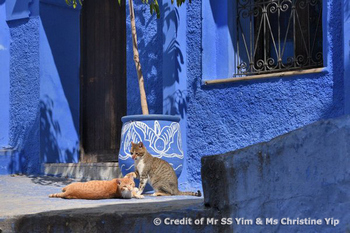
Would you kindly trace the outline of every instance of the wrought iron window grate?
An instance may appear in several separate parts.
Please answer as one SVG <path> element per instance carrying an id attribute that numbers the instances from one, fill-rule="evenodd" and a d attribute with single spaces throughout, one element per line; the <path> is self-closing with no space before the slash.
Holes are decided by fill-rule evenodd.
<path id="1" fill-rule="evenodd" d="M 237 0 L 237 40 L 236 49 L 237 53 L 235 77 L 268 73 L 320 67 L 323 67 L 322 30 L 322 0 Z"/>

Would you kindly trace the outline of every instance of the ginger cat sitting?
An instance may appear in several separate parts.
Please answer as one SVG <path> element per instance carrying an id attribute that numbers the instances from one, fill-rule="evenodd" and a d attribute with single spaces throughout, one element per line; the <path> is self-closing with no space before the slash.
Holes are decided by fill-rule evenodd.
<path id="1" fill-rule="evenodd" d="M 52 198 L 79 199 L 95 199 L 120 198 L 124 198 L 129 199 L 133 197 L 138 198 L 144 198 L 144 196 L 136 194 L 139 189 L 135 188 L 134 178 L 137 175 L 133 172 L 128 174 L 123 178 L 117 178 L 112 180 L 106 181 L 98 180 L 86 182 L 78 182 L 70 184 L 62 189 L 62 193 L 51 194 L 48 196 Z"/>

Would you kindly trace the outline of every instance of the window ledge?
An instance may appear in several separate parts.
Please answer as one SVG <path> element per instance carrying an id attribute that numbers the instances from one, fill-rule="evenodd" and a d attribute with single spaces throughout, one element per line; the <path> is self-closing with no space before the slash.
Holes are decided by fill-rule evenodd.
<path id="1" fill-rule="evenodd" d="M 260 79 L 275 78 L 279 78 L 287 76 L 302 75 L 307 74 L 328 72 L 327 68 L 323 67 L 321 68 L 317 68 L 301 70 L 290 71 L 274 73 L 266 74 L 254 75 L 242 77 L 233 77 L 224 79 L 208 80 L 204 80 L 203 83 L 205 85 L 209 85 L 226 83 L 253 80 Z"/>
<path id="2" fill-rule="evenodd" d="M 16 149 L 10 148 L 3 148 L 1 149 L 0 150 L 0 156 L 11 156 L 15 153 Z"/>

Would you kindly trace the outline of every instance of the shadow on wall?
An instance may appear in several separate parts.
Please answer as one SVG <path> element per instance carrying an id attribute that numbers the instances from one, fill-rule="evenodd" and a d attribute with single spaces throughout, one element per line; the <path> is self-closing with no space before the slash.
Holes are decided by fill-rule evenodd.
<path id="1" fill-rule="evenodd" d="M 148 6 L 143 4 L 139 5 L 135 5 L 135 12 L 137 27 L 138 45 L 143 74 L 145 79 L 145 86 L 150 113 L 163 114 L 163 99 L 165 98 L 172 108 L 165 110 L 165 114 L 180 114 L 186 110 L 186 96 L 184 91 L 176 91 L 172 97 L 164 97 L 163 92 L 164 88 L 171 87 L 175 84 L 180 82 L 180 72 L 182 72 L 181 65 L 184 65 L 184 57 L 177 39 L 178 30 L 180 19 L 179 13 L 177 7 L 171 7 L 169 3 L 161 4 L 161 18 L 157 19 L 155 14 L 150 16 Z M 139 102 L 139 95 L 137 79 L 132 53 L 132 49 L 130 25 L 127 25 L 127 48 L 128 54 L 127 58 L 128 80 L 128 114 L 137 114 L 141 113 L 141 108 Z M 170 36 L 163 31 L 164 23 L 168 28 L 174 24 L 175 35 L 170 41 L 165 41 Z M 164 63 L 168 69 L 165 75 L 163 67 Z M 173 27 L 168 31 L 171 35 Z"/>
<path id="2" fill-rule="evenodd" d="M 187 91 L 180 90 L 176 90 L 173 94 L 166 97 L 164 101 L 165 114 L 168 115 L 180 115 L 182 119 L 183 118 L 187 112 L 187 102 L 188 100 Z"/>
<path id="3" fill-rule="evenodd" d="M 184 56 L 181 49 L 181 46 L 178 40 L 179 32 L 180 16 L 179 11 L 177 7 L 172 7 L 168 2 L 162 5 L 161 12 L 164 12 L 164 18 L 163 22 L 165 23 L 164 28 L 167 28 L 167 30 L 163 32 L 163 45 L 164 49 L 163 56 L 163 60 L 166 74 L 163 74 L 164 79 L 163 82 L 164 88 L 170 88 L 180 84 L 180 74 L 183 70 L 181 69 L 184 64 Z M 187 91 L 180 88 L 182 87 L 175 87 L 175 92 L 171 93 L 164 97 L 164 113 L 168 115 L 180 115 L 183 119 L 187 111 Z M 168 42 L 169 36 L 171 38 Z"/>
<path id="4" fill-rule="evenodd" d="M 145 91 L 146 91 L 150 114 L 162 114 L 162 95 L 163 97 L 162 88 L 162 59 L 161 38 L 158 32 L 161 31 L 162 27 L 161 19 L 157 20 L 155 14 L 150 15 L 148 6 L 144 4 L 135 4 L 134 6 L 136 21 L 139 53 L 140 55 L 140 60 L 145 81 Z M 135 67 L 133 59 L 132 48 L 130 22 L 130 18 L 128 15 L 127 28 L 127 50 L 128 54 L 127 59 L 127 75 L 128 79 L 127 81 L 128 89 L 127 97 L 128 101 L 127 110 L 128 114 L 141 114 L 140 98 Z"/>
<path id="5" fill-rule="evenodd" d="M 68 162 L 73 162 L 77 154 L 76 147 L 73 147 L 72 151 L 65 147 L 61 147 L 66 149 L 61 150 L 58 144 L 59 138 L 62 138 L 61 129 L 60 125 L 58 121 L 54 119 L 53 115 L 54 107 L 54 102 L 46 95 L 40 102 L 40 141 L 41 139 L 40 147 L 42 159 L 43 162 L 57 163 Z"/>
<path id="6" fill-rule="evenodd" d="M 22 148 L 15 147 L 13 154 L 11 158 L 11 161 L 8 167 L 8 171 L 13 174 L 20 173 L 36 174 L 40 174 L 41 170 L 40 162 L 40 152 L 38 143 L 39 137 L 39 112 L 38 112 L 34 121 L 31 128 L 25 132 L 15 134 L 14 138 L 12 138 L 11 145 L 18 145 Z M 18 132 L 18 130 L 15 131 Z"/>
<path id="7" fill-rule="evenodd" d="M 350 0 L 345 0 L 344 4 L 345 2 L 344 14 L 344 18 L 345 20 L 349 20 L 350 18 Z"/>
<path id="8" fill-rule="evenodd" d="M 164 63 L 171 64 L 169 65 L 174 65 L 174 70 L 172 70 L 170 77 L 166 77 L 164 81 L 165 87 L 172 86 L 175 82 L 179 83 L 180 82 L 179 78 L 179 74 L 182 70 L 180 66 L 184 64 L 184 57 L 181 50 L 180 45 L 177 39 L 180 20 L 180 16 L 177 8 L 171 9 L 170 5 L 167 3 L 163 5 L 162 13 L 163 11 L 165 16 L 164 21 L 168 29 L 169 29 L 171 25 L 174 25 L 175 35 L 168 44 L 164 52 L 165 53 L 164 58 Z M 165 44 L 167 37 L 167 33 L 163 33 L 163 40 Z"/>
<path id="9" fill-rule="evenodd" d="M 47 38 L 52 54 L 54 61 L 59 77 L 65 97 L 68 103 L 73 120 L 76 132 L 79 132 L 79 95 L 80 83 L 79 78 L 80 56 L 80 32 L 79 23 L 79 11 L 70 9 L 66 6 L 60 7 L 43 2 L 40 4 L 40 16 L 45 34 L 46 34 Z M 51 74 L 55 73 L 55 69 L 51 71 L 47 71 Z M 46 69 L 50 69 L 47 66 Z"/>

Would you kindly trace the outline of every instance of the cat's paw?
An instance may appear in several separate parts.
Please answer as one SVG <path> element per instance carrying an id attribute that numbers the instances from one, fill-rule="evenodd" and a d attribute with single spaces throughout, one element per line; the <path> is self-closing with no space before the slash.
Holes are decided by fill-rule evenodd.
<path id="1" fill-rule="evenodd" d="M 143 199 L 145 197 L 142 195 L 137 194 L 136 193 L 135 198 L 139 199 Z"/>
<path id="2" fill-rule="evenodd" d="M 141 195 L 142 193 L 142 191 L 141 193 L 139 189 L 136 193 L 137 195 Z"/>

